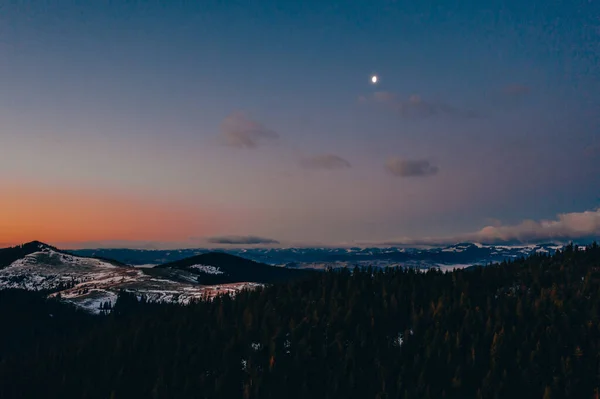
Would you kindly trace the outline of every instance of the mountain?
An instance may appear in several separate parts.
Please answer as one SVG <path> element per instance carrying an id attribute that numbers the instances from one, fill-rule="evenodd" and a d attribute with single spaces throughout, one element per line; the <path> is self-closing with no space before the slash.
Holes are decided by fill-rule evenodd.
<path id="1" fill-rule="evenodd" d="M 26 256 L 44 249 L 50 249 L 55 250 L 57 249 L 46 244 L 42 243 L 38 241 L 34 241 L 26 244 L 20 245 L 18 246 L 0 249 L 0 269 L 10 266 L 14 262 Z"/>
<path id="2" fill-rule="evenodd" d="M 0 269 L 0 288 L 23 288 L 33 290 L 55 290 L 92 281 L 101 280 L 105 274 L 112 275 L 116 274 L 123 275 L 135 273 L 135 269 L 115 261 L 82 257 L 63 252 L 54 247 L 40 242 L 36 241 L 19 246 L 0 250 L 0 258 L 2 262 L 2 269 Z"/>
<path id="3" fill-rule="evenodd" d="M 147 273 L 158 276 L 166 275 L 173 279 L 182 276 L 181 272 L 187 273 L 185 278 L 193 277 L 200 284 L 208 285 L 251 281 L 259 283 L 271 283 L 300 278 L 307 275 L 309 271 L 296 270 L 273 266 L 240 257 L 222 252 L 211 252 L 168 263 L 146 270 Z"/>
<path id="4" fill-rule="evenodd" d="M 262 264 L 239 257 L 222 253 L 205 254 L 176 262 L 163 265 L 154 269 L 136 268 L 102 257 L 79 256 L 37 241 L 0 250 L 0 290 L 13 288 L 35 291 L 46 291 L 50 297 L 59 296 L 64 300 L 94 312 L 99 312 L 102 307 L 115 302 L 119 292 L 123 290 L 142 295 L 151 301 L 184 303 L 225 293 L 235 293 L 243 289 L 254 288 L 263 284 L 301 277 L 307 273 Z"/>
<path id="5" fill-rule="evenodd" d="M 365 266 L 384 267 L 407 266 L 418 268 L 439 268 L 443 269 L 468 266 L 475 264 L 486 264 L 528 256 L 535 253 L 545 253 L 552 254 L 564 245 L 551 243 L 524 245 L 484 245 L 476 243 L 458 243 L 458 244 L 435 248 L 371 247 L 367 248 L 267 248 L 232 249 L 222 250 L 222 252 L 252 260 L 263 264 L 283 266 L 296 269 Z M 74 250 L 72 253 L 88 256 L 100 256 L 118 260 L 131 265 L 155 265 L 174 262 L 187 258 L 212 252 L 208 249 L 149 250 L 115 249 Z"/>
<path id="6" fill-rule="evenodd" d="M 66 300 L 86 308 L 97 309 L 100 303 L 115 300 L 119 289 L 126 288 L 129 283 L 142 281 L 144 276 L 141 271 L 115 261 L 77 256 L 61 251 L 54 247 L 40 242 L 35 241 L 19 246 L 0 250 L 0 257 L 2 264 L 0 271 L 0 289 L 16 288 L 37 291 L 46 291 L 54 295 L 59 294 Z"/>

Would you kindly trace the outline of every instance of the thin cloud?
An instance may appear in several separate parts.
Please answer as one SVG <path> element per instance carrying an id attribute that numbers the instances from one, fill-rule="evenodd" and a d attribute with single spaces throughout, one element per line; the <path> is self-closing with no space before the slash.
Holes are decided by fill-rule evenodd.
<path id="1" fill-rule="evenodd" d="M 220 133 L 221 140 L 224 145 L 236 148 L 255 148 L 267 141 L 272 141 L 279 138 L 279 134 L 260 123 L 251 119 L 243 113 L 239 112 L 234 112 L 223 120 Z"/>
<path id="2" fill-rule="evenodd" d="M 247 245 L 270 244 L 279 244 L 279 241 L 274 239 L 256 236 L 221 236 L 217 237 L 211 237 L 207 239 L 207 242 L 214 244 L 239 245 Z"/>
<path id="3" fill-rule="evenodd" d="M 382 105 L 404 117 L 417 117 L 448 116 L 467 118 L 472 118 L 479 117 L 477 113 L 471 110 L 463 110 L 445 103 L 425 100 L 418 95 L 414 94 L 406 98 L 401 98 L 393 92 L 379 91 L 369 96 L 359 96 L 359 102 L 364 103 L 373 103 Z"/>
<path id="4" fill-rule="evenodd" d="M 384 165 L 385 169 L 391 174 L 398 177 L 422 177 L 431 176 L 437 174 L 440 169 L 436 166 L 432 165 L 428 160 L 407 160 L 399 158 L 389 158 Z"/>
<path id="5" fill-rule="evenodd" d="M 531 243 L 549 241 L 566 241 L 582 239 L 596 239 L 600 237 L 600 207 L 599 209 L 580 212 L 558 214 L 554 220 L 526 220 L 514 225 L 506 225 L 498 224 L 487 226 L 475 232 L 466 234 L 447 237 L 402 238 L 383 242 L 382 245 L 439 245 L 454 244 L 460 242 L 476 242 L 488 244 L 513 243 Z"/>
<path id="6" fill-rule="evenodd" d="M 300 161 L 300 165 L 305 168 L 310 169 L 320 169 L 324 170 L 343 169 L 350 168 L 351 166 L 350 162 L 343 158 L 339 156 L 332 154 L 321 154 L 323 155 L 318 155 L 301 159 Z"/>

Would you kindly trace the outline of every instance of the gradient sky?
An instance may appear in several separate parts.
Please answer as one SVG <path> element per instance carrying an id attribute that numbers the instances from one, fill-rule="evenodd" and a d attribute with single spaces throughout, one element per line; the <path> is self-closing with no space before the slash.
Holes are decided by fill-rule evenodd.
<path id="1" fill-rule="evenodd" d="M 7 1 L 0 6 L 0 245 L 36 240 L 71 246 L 203 246 L 234 235 L 241 243 L 277 240 L 283 245 L 393 242 L 431 237 L 464 237 L 487 226 L 502 228 L 521 226 L 524 219 L 561 222 L 560 214 L 585 215 L 570 234 L 597 235 L 600 230 L 600 38 L 600 4 L 596 0 L 444 2 L 386 0 L 226 1 Z M 370 84 L 373 73 L 380 77 L 377 85 Z"/>

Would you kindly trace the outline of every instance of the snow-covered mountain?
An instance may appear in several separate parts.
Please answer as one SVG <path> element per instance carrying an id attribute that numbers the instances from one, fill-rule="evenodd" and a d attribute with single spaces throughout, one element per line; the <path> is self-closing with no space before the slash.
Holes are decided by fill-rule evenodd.
<path id="1" fill-rule="evenodd" d="M 50 296 L 59 296 L 64 300 L 98 313 L 102 304 L 115 301 L 120 290 L 125 290 L 146 296 L 149 300 L 185 303 L 195 299 L 210 297 L 226 292 L 236 292 L 241 289 L 254 287 L 261 284 L 250 282 L 237 282 L 208 286 L 200 284 L 192 273 L 187 280 L 178 275 L 178 279 L 172 279 L 154 276 L 141 269 L 128 266 L 112 261 L 69 254 L 42 243 L 35 242 L 20 246 L 0 250 L 0 289 L 18 288 L 39 291 L 47 291 Z"/>
<path id="2" fill-rule="evenodd" d="M 407 266 L 422 268 L 438 267 L 442 268 L 461 267 L 477 264 L 486 264 L 530 255 L 534 253 L 553 253 L 558 249 L 562 249 L 562 245 L 550 243 L 546 244 L 516 245 L 485 245 L 474 243 L 460 243 L 453 245 L 437 248 L 402 248 L 398 247 L 344 248 L 266 248 L 230 249 L 221 251 L 263 263 L 294 268 L 310 268 L 366 266 L 384 267 Z M 75 253 L 88 256 L 100 256 L 118 260 L 131 265 L 155 265 L 179 260 L 211 251 L 210 249 L 150 250 L 111 249 L 73 251 Z"/>

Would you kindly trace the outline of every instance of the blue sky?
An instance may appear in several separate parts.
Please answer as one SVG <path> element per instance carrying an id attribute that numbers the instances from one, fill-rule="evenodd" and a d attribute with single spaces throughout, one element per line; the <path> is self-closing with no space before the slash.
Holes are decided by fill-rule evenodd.
<path id="1" fill-rule="evenodd" d="M 36 222 L 0 237 L 0 241 L 15 242 L 31 238 L 57 242 L 153 241 L 166 246 L 196 246 L 213 236 L 253 235 L 290 243 L 341 243 L 427 237 L 462 237 L 490 225 L 517 226 L 524 220 L 556 220 L 558 215 L 597 210 L 600 200 L 600 6 L 594 1 L 471 2 L 349 1 L 260 1 L 194 2 L 64 1 L 56 2 L 8 1 L 0 10 L 0 176 L 13 197 L 0 200 L 7 230 L 29 214 L 24 204 L 51 203 Z M 40 220 L 60 220 L 72 205 L 74 191 L 87 206 L 57 234 Z M 135 203 L 146 211 L 127 223 L 140 227 L 124 231 L 119 216 Z M 92 205 L 100 193 L 115 193 L 103 211 Z M 112 222 L 97 231 L 87 222 L 99 216 Z M 584 233 L 597 233 L 596 218 Z M 162 234 L 160 225 L 174 227 L 170 234 Z M 155 220 L 152 232 L 141 220 Z M 376 86 L 369 81 L 373 73 L 380 77 Z"/>

